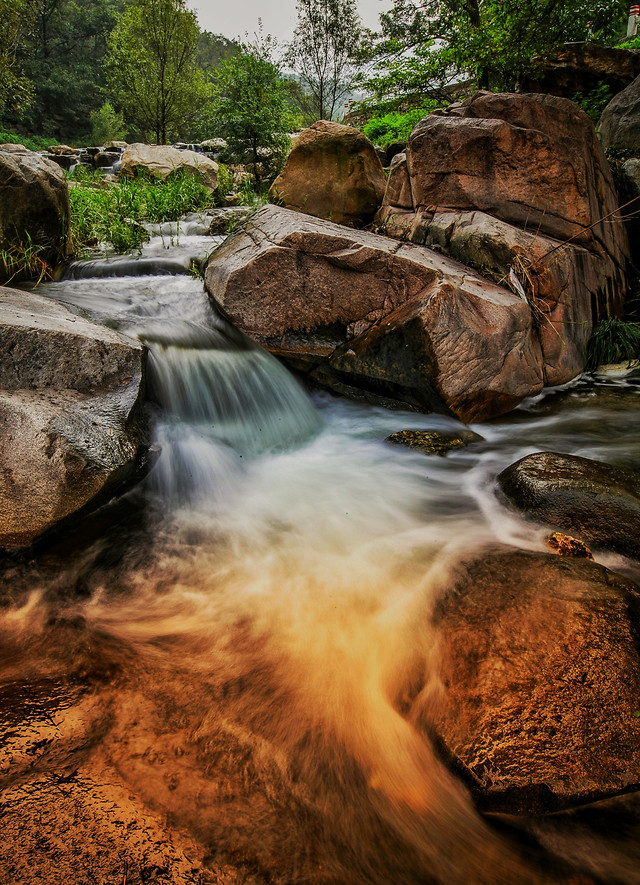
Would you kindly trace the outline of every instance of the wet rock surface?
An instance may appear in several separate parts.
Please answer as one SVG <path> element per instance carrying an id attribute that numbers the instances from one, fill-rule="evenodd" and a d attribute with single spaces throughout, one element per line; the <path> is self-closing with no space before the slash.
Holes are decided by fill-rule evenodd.
<path id="1" fill-rule="evenodd" d="M 497 550 L 489 552 L 458 570 L 456 581 L 437 606 L 434 619 L 441 632 L 441 676 L 443 694 L 426 716 L 428 727 L 446 757 L 459 769 L 483 809 L 516 813 L 548 811 L 631 790 L 640 786 L 640 657 L 638 651 L 640 590 L 634 583 L 594 563 L 544 554 Z"/>
<path id="2" fill-rule="evenodd" d="M 288 208 L 345 225 L 360 227 L 369 223 L 380 206 L 385 191 L 386 181 L 381 162 L 372 144 L 358 129 L 329 121 L 317 121 L 296 138 L 283 169 L 270 190 L 270 198 Z"/>
<path id="3" fill-rule="evenodd" d="M 498 477 L 499 488 L 510 503 L 536 520 L 554 525 L 597 548 L 611 550 L 636 559 L 640 558 L 640 476 L 637 472 L 587 458 L 550 452 L 540 452 L 521 459 L 504 470 Z"/>
<path id="4" fill-rule="evenodd" d="M 449 432 L 421 430 L 402 430 L 394 433 L 387 437 L 386 441 L 395 444 L 418 450 L 426 454 L 445 456 L 449 451 L 466 446 L 474 442 L 483 440 L 481 436 L 472 431 L 464 430 L 457 432 Z"/>
<path id="5" fill-rule="evenodd" d="M 430 250 L 331 223 L 282 208 L 267 205 L 211 255 L 205 274 L 205 286 L 217 306 L 236 326 L 296 368 L 312 371 L 315 382 L 333 389 L 355 388 L 417 410 L 450 412 L 466 423 L 510 411 L 525 397 L 543 388 L 542 360 L 529 306 L 510 292 L 474 274 L 465 267 Z"/>
<path id="6" fill-rule="evenodd" d="M 113 493 L 140 469 L 147 445 L 142 414 L 143 346 L 117 333 L 77 317 L 58 304 L 40 296 L 9 289 L 0 289 L 0 414 L 1 418 L 0 459 L 3 481 L 0 491 L 0 547 L 24 547 L 61 521 L 89 504 Z"/>

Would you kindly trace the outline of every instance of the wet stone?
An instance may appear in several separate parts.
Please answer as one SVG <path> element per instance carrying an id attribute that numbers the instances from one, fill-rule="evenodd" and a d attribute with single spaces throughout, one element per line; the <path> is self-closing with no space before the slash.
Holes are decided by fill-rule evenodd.
<path id="1" fill-rule="evenodd" d="M 423 430 L 404 430 L 393 433 L 386 438 L 387 442 L 419 450 L 425 454 L 432 455 L 445 456 L 450 451 L 458 448 L 465 447 L 474 442 L 484 440 L 479 434 L 469 430 L 462 430 L 458 432 L 447 432 Z"/>

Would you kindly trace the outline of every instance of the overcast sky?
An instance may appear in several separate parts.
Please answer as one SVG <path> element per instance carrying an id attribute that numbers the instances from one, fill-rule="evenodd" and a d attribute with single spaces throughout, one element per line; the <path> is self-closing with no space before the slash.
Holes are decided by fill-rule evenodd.
<path id="1" fill-rule="evenodd" d="M 262 0 L 187 0 L 187 5 L 196 11 L 201 29 L 220 34 L 232 39 L 245 38 L 245 33 L 252 37 L 258 26 L 258 19 L 262 20 L 264 34 L 272 34 L 281 44 L 291 39 L 296 21 L 296 0 L 272 0 L 268 2 Z M 367 27 L 378 30 L 378 14 L 391 6 L 391 0 L 357 0 L 359 11 L 363 24 Z"/>

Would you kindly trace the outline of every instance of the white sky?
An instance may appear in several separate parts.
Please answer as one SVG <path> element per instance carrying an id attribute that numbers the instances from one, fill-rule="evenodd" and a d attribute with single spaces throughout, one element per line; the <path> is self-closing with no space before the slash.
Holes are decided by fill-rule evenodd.
<path id="1" fill-rule="evenodd" d="M 201 29 L 220 34 L 231 39 L 245 39 L 245 32 L 252 38 L 258 27 L 258 19 L 261 19 L 264 33 L 275 37 L 280 45 L 291 39 L 296 22 L 296 0 L 272 0 L 268 2 L 261 0 L 187 0 L 187 6 L 196 11 Z M 379 13 L 388 9 L 392 5 L 391 0 L 357 0 L 360 17 L 365 26 L 375 30 L 379 29 Z"/>

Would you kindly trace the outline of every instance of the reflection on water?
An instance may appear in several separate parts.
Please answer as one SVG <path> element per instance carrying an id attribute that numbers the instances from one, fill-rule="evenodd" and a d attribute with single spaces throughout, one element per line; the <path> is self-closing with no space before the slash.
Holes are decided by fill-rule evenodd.
<path id="1" fill-rule="evenodd" d="M 607 839 L 608 820 L 635 826 L 638 809 L 615 804 L 600 815 L 573 813 L 530 821 L 480 817 L 465 791 L 410 722 L 413 707 L 440 690 L 437 677 L 438 638 L 430 626 L 431 606 L 446 583 L 448 564 L 488 540 L 543 550 L 544 531 L 503 510 L 493 493 L 496 473 L 521 456 L 545 448 L 628 464 L 638 460 L 638 386 L 632 378 L 598 387 L 580 382 L 527 404 L 513 416 L 475 427 L 483 441 L 439 459 L 385 444 L 385 435 L 404 428 L 455 429 L 454 419 L 390 412 L 316 394 L 313 401 L 278 363 L 229 331 L 210 311 L 197 280 L 149 277 L 74 281 L 49 285 L 47 293 L 148 341 L 156 442 L 163 451 L 146 484 L 41 551 L 31 562 L 18 558 L 4 565 L 0 708 L 0 778 L 5 789 L 5 840 L 23 828 L 25 861 L 46 882 L 68 875 L 80 881 L 126 881 L 229 882 L 404 883 L 637 882 L 637 837 Z M 31 837 L 43 815 L 55 846 L 46 860 Z M 15 857 L 2 882 L 28 881 Z M 613 556 L 607 564 L 632 569 Z"/>

